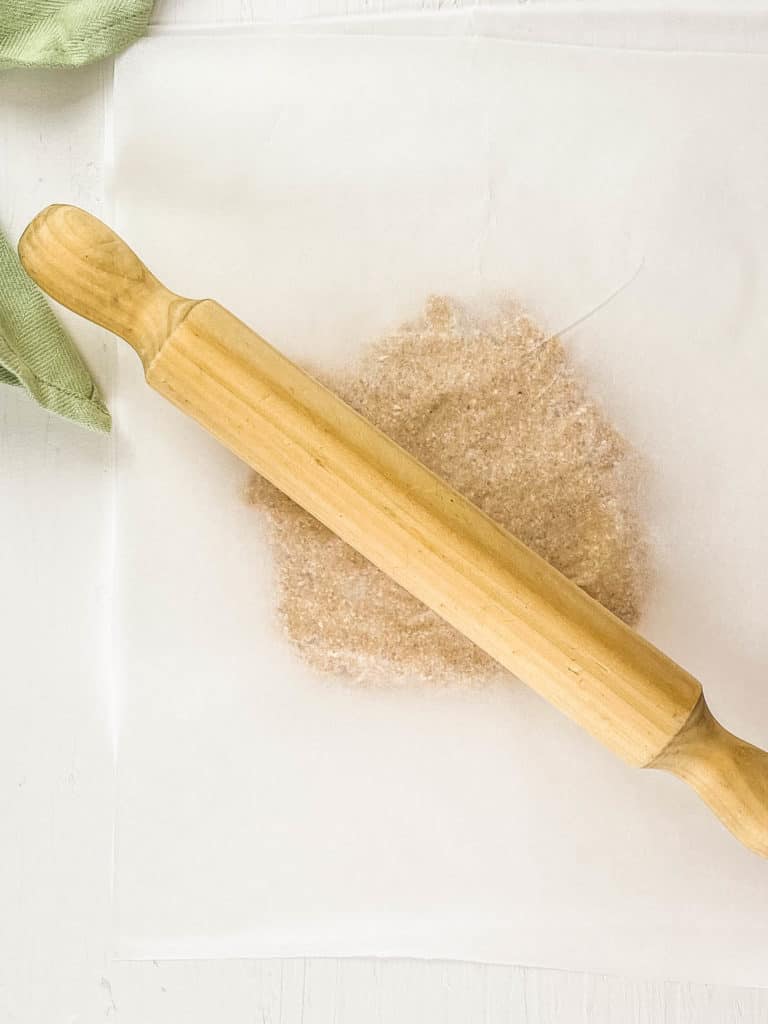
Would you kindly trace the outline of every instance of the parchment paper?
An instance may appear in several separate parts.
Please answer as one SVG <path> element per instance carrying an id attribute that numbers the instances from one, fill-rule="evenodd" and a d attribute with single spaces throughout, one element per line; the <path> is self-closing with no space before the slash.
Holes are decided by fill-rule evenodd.
<path id="1" fill-rule="evenodd" d="M 763 128 L 768 62 L 761 56 L 636 53 L 469 38 L 329 36 L 151 37 L 118 59 L 114 101 L 114 205 L 117 226 L 164 282 L 184 295 L 216 297 L 296 360 L 341 360 L 438 291 L 472 299 L 512 289 L 553 332 L 600 308 L 565 336 L 595 392 L 650 462 L 658 582 L 641 630 L 702 679 L 712 708 L 730 728 L 759 743 L 768 741 L 765 614 L 768 607 L 768 498 L 765 468 L 768 301 L 766 278 L 768 135 Z M 272 567 L 257 513 L 241 500 L 247 469 L 144 386 L 138 361 L 125 346 L 119 358 L 115 633 L 120 706 L 116 859 L 117 953 L 121 956 L 393 955 L 459 958 L 657 975 L 748 985 L 768 984 L 768 865 L 739 846 L 686 787 L 668 775 L 627 768 L 518 683 L 477 690 L 360 691 L 317 679 L 298 662 L 275 626 Z"/>

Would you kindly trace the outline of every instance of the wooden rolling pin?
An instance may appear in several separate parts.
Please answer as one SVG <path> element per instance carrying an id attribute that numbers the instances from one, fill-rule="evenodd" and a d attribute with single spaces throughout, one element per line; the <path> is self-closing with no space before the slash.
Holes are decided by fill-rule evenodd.
<path id="1" fill-rule="evenodd" d="M 142 359 L 148 383 L 312 515 L 609 748 L 635 766 L 667 769 L 689 783 L 745 845 L 768 857 L 768 754 L 724 730 L 708 711 L 699 682 L 488 517 L 216 302 L 189 300 L 166 290 L 113 231 L 83 210 L 58 204 L 42 211 L 27 228 L 19 244 L 20 258 L 31 277 L 57 301 L 126 339 Z"/>

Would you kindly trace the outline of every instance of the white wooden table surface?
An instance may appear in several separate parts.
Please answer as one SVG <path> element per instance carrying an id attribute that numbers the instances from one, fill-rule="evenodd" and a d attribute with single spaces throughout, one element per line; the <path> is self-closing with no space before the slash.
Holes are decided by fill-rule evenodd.
<path id="1" fill-rule="evenodd" d="M 0 1021 L 82 1024 L 105 1020 L 131 1024 L 219 1022 L 264 1024 L 477 1022 L 715 1024 L 768 1022 L 768 991 L 723 989 L 664 980 L 635 980 L 533 969 L 418 961 L 306 960 L 110 963 L 108 952 L 112 834 L 112 755 L 102 727 L 110 714 L 105 684 L 108 670 L 105 601 L 110 442 L 47 416 L 21 396 L 5 388 L 0 391 L 0 528 L 2 539 L 0 714 Z M 72 201 L 98 212 L 102 206 L 104 115 L 112 75 L 109 63 L 72 72 L 12 72 L 0 74 L 0 218 L 14 239 L 38 208 L 52 201 Z M 155 23 L 248 23 L 252 20 L 462 6 L 442 0 L 158 0 Z M 91 365 L 109 393 L 112 352 L 102 333 L 79 322 L 75 330 Z M 765 0 L 754 0 L 739 7 L 766 8 Z M 545 7 L 550 0 L 531 0 L 530 7 Z M 715 7 L 714 0 L 700 0 L 699 7 Z"/>

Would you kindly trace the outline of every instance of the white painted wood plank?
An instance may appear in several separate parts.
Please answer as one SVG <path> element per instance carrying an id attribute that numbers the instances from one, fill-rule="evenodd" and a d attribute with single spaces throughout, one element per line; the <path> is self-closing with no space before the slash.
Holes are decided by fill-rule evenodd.
<path id="1" fill-rule="evenodd" d="M 0 387 L 0 535 L 2 539 L 0 716 L 0 1019 L 11 1021 L 75 1020 L 78 1013 L 100 1019 L 110 1000 L 100 980 L 107 966 L 102 940 L 109 922 L 112 809 L 112 760 L 107 727 L 109 718 L 105 618 L 110 441 L 42 411 L 20 391 Z M 108 67 L 68 72 L 7 72 L 0 75 L 0 219 L 13 241 L 36 210 L 57 199 L 99 208 L 102 194 L 103 85 Z M 86 358 L 103 383 L 109 375 L 109 343 L 104 332 L 65 315 Z"/>
<path id="2" fill-rule="evenodd" d="M 234 1024 L 256 1021 L 268 1024 L 436 1024 L 646 1024 L 756 1024 L 768 1020 L 768 992 L 696 986 L 487 965 L 397 960 L 298 960 L 143 963 L 114 964 L 110 973 L 118 1020 L 148 1024 L 172 1021 L 199 1022 L 215 1019 Z"/>

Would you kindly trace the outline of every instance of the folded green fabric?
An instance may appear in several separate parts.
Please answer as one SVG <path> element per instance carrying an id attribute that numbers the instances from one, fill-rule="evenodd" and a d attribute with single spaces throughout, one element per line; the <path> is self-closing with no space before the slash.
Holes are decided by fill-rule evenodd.
<path id="1" fill-rule="evenodd" d="M 0 233 L 0 382 L 14 386 L 22 386 L 45 408 L 95 430 L 110 431 L 111 417 L 101 398 L 88 370 L 68 335 L 56 318 L 42 293 L 25 273 L 14 250 Z"/>
<path id="2" fill-rule="evenodd" d="M 146 31 L 153 0 L 0 0 L 0 69 L 16 67 L 72 67 L 101 59 L 127 46 Z"/>
<path id="3" fill-rule="evenodd" d="M 43 407 L 97 430 L 109 431 L 111 418 L 82 359 L 40 292 L 24 272 L 14 251 L 0 232 L 0 384 L 23 386 Z M 129 45 L 146 31 L 154 0 L 0 0 L 0 69 L 23 67 L 73 67 L 106 57 Z"/>

